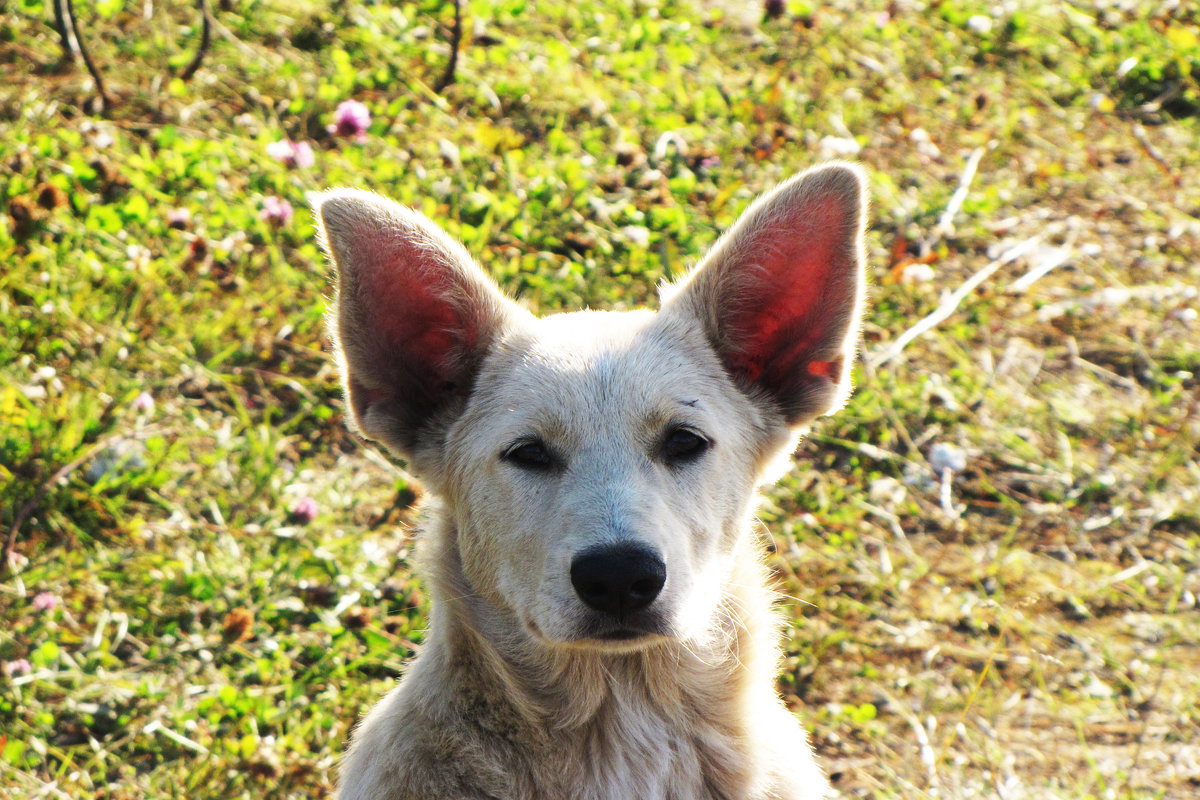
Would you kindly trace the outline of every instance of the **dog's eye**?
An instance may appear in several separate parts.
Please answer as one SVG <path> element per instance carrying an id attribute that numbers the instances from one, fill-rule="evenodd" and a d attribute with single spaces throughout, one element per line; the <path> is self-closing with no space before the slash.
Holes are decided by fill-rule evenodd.
<path id="1" fill-rule="evenodd" d="M 710 442 L 696 432 L 686 428 L 675 428 L 668 433 L 662 447 L 663 456 L 668 463 L 682 464 L 699 458 L 710 446 Z"/>
<path id="2" fill-rule="evenodd" d="M 502 458 L 521 468 L 532 470 L 545 470 L 551 466 L 553 460 L 547 447 L 540 440 L 524 440 L 514 444 L 502 454 Z"/>

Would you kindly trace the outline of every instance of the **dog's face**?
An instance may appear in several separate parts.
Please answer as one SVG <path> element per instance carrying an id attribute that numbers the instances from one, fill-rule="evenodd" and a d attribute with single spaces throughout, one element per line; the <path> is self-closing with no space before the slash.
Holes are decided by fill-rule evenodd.
<path id="1" fill-rule="evenodd" d="M 802 174 L 757 202 L 703 262 L 651 312 L 579 312 L 536 319 L 502 296 L 460 248 L 425 218 L 366 192 L 328 192 L 316 210 L 325 242 L 339 275 L 331 325 L 354 423 L 360 431 L 407 458 L 441 496 L 453 525 L 462 583 L 487 606 L 517 620 L 525 634 L 553 646 L 629 649 L 667 637 L 697 642 L 713 632 L 736 549 L 747 546 L 744 522 L 765 469 L 808 422 L 844 402 L 863 289 L 861 246 L 864 210 L 861 174 L 852 167 L 836 165 Z"/>
<path id="2" fill-rule="evenodd" d="M 485 359 L 464 413 L 450 426 L 445 446 L 447 467 L 444 492 L 452 506 L 466 578 L 487 600 L 510 608 L 530 634 L 550 642 L 627 647 L 665 636 L 693 639 L 706 634 L 759 471 L 767 425 L 762 412 L 734 385 L 699 329 L 647 313 L 582 312 L 529 321 L 506 334 Z"/>

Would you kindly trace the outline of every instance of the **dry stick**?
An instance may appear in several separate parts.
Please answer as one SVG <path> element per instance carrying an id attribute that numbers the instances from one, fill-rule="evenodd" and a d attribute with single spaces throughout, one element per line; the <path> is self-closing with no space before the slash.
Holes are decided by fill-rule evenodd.
<path id="1" fill-rule="evenodd" d="M 211 16 L 207 0 L 198 0 L 197 4 L 202 18 L 201 42 L 194 57 L 184 70 L 179 75 L 180 80 L 185 81 L 190 80 L 201 65 L 211 45 Z"/>
<path id="2" fill-rule="evenodd" d="M 960 178 L 958 186 L 952 195 L 935 228 L 931 234 L 921 245 L 921 256 L 926 255 L 933 247 L 937 240 L 952 232 L 954 228 L 954 218 L 960 210 L 968 194 L 970 185 L 974 178 L 981 160 L 985 152 L 985 148 L 980 147 L 971 152 Z"/>
<path id="3" fill-rule="evenodd" d="M 886 509 L 862 500 L 855 500 L 856 505 L 869 513 L 879 517 L 887 523 L 893 535 L 905 551 L 908 556 L 915 557 L 915 552 L 902 527 L 896 514 Z"/>
<path id="4" fill-rule="evenodd" d="M 943 511 L 950 520 L 957 520 L 961 515 L 960 511 L 955 506 L 953 502 L 952 489 L 952 479 L 953 471 L 947 467 L 942 469 L 939 478 L 939 498 L 941 507 Z"/>
<path id="5" fill-rule="evenodd" d="M 925 768 L 926 787 L 935 791 L 938 787 L 938 778 L 936 770 L 936 757 L 923 724 L 916 715 L 906 715 L 909 723 L 913 731 L 918 744 L 920 759 Z"/>
<path id="6" fill-rule="evenodd" d="M 1138 124 L 1132 125 L 1132 133 L 1148 156 L 1157 163 L 1166 174 L 1174 177 L 1174 173 L 1169 162 L 1159 149 L 1150 141 L 1144 128 Z"/>
<path id="7" fill-rule="evenodd" d="M 263 59 L 268 55 L 271 55 L 270 51 L 264 50 L 260 52 L 240 40 L 237 36 L 210 13 L 207 16 L 207 21 L 218 34 L 229 41 L 245 55 L 252 58 Z M 285 60 L 280 56 L 275 58 L 276 63 Z"/>
<path id="8" fill-rule="evenodd" d="M 1014 293 L 1021 293 L 1026 291 L 1038 280 L 1053 270 L 1071 261 L 1073 254 L 1073 245 L 1078 232 L 1078 226 L 1072 226 L 1063 245 L 1054 249 L 1022 276 L 1011 284 L 1008 291 Z"/>
<path id="9" fill-rule="evenodd" d="M 113 103 L 107 93 L 100 73 L 91 58 L 84 44 L 83 38 L 79 33 L 79 27 L 75 13 L 72 0 L 61 0 L 67 12 L 67 17 L 75 43 L 89 73 L 94 80 L 101 104 L 101 111 Z"/>
<path id="10" fill-rule="evenodd" d="M 950 295 L 931 313 L 905 332 L 887 347 L 868 356 L 865 360 L 867 365 L 872 368 L 883 365 L 897 357 L 907 345 L 948 318 L 968 295 L 1001 267 L 1027 254 L 1040 242 L 1042 237 L 1039 235 L 1023 241 L 1007 250 L 998 258 L 979 270 Z"/>
<path id="11" fill-rule="evenodd" d="M 1074 336 L 1067 336 L 1065 343 L 1067 348 L 1068 362 L 1072 367 L 1085 369 L 1103 380 L 1132 393 L 1136 393 L 1140 385 L 1135 381 L 1085 359 L 1080 356 L 1077 342 Z"/>
<path id="12" fill-rule="evenodd" d="M 10 774 L 15 775 L 17 779 L 37 785 L 38 796 L 48 796 L 65 800 L 71 800 L 71 795 L 57 788 L 54 783 L 46 783 L 36 776 L 0 761 L 0 774 Z"/>
<path id="13" fill-rule="evenodd" d="M 54 0 L 53 7 L 56 28 L 62 41 L 63 57 L 64 62 L 74 63 L 79 48 L 65 8 L 66 0 Z"/>
<path id="14" fill-rule="evenodd" d="M 1139 106 L 1136 110 L 1141 114 L 1155 114 L 1162 110 L 1163 105 L 1173 100 L 1181 94 L 1184 88 L 1183 81 L 1176 81 L 1169 85 L 1159 96 L 1152 100 Z"/>
<path id="15" fill-rule="evenodd" d="M 181 746 L 201 754 L 208 754 L 208 748 L 184 735 L 180 734 L 164 725 L 161 720 L 156 719 L 144 726 L 142 733 L 148 735 L 158 733 Z"/>
<path id="16" fill-rule="evenodd" d="M 942 234 L 953 231 L 953 219 L 957 214 L 966 198 L 971 184 L 977 171 L 980 162 L 985 152 L 984 148 L 978 147 L 971 153 L 965 166 L 958 185 L 939 220 L 936 230 Z"/>
<path id="17" fill-rule="evenodd" d="M 10 567 L 9 560 L 18 532 L 26 520 L 33 512 L 37 505 L 56 484 L 64 479 L 81 465 L 121 436 L 121 434 L 114 433 L 98 441 L 81 455 L 58 470 L 38 488 L 34 496 L 18 511 L 0 552 L 0 573 Z"/>
<path id="18" fill-rule="evenodd" d="M 455 75 L 462 33 L 461 0 L 454 0 L 454 24 L 452 28 L 450 42 L 451 50 L 449 60 L 443 74 L 434 87 L 434 91 L 440 94 L 445 88 L 455 81 Z"/>
<path id="19" fill-rule="evenodd" d="M 894 709 L 907 721 L 914 733 L 918 746 L 918 752 L 920 760 L 925 769 L 926 790 L 932 794 L 937 793 L 940 787 L 936 767 L 936 755 L 930 742 L 928 734 L 916 713 L 908 711 L 905 706 L 884 689 L 882 694 L 889 708 Z"/>
<path id="20" fill-rule="evenodd" d="M 1153 690 L 1149 696 L 1144 702 L 1146 710 L 1141 719 L 1141 726 L 1137 738 L 1136 746 L 1123 788 L 1128 791 L 1131 785 L 1137 765 L 1144 747 L 1146 732 L 1148 728 L 1150 713 L 1162 687 L 1166 668 L 1166 661 L 1164 657 L 1160 662 L 1160 670 Z"/>

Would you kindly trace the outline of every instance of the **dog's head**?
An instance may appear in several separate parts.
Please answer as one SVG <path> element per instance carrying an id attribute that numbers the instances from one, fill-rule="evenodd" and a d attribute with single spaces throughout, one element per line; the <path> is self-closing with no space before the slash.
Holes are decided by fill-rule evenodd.
<path id="1" fill-rule="evenodd" d="M 759 199 L 689 275 L 666 291 L 659 312 L 578 312 L 537 319 L 502 294 L 458 244 L 422 215 L 367 192 L 337 189 L 323 194 L 316 205 L 318 226 L 338 278 L 329 321 L 353 423 L 358 431 L 408 460 L 444 501 L 465 586 L 492 609 L 517 620 L 528 635 L 555 646 L 635 648 L 664 637 L 696 640 L 710 631 L 738 550 L 748 546 L 746 530 L 755 488 L 810 420 L 840 408 L 850 390 L 849 374 L 863 299 L 864 179 L 855 166 L 834 164 L 800 174 Z"/>

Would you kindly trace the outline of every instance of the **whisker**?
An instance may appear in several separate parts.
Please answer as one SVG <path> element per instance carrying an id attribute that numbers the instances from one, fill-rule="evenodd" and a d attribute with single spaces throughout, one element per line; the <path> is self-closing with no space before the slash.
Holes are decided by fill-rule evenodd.
<path id="1" fill-rule="evenodd" d="M 690 647 L 686 641 L 682 639 L 678 640 L 680 646 L 695 658 L 702 666 L 711 667 L 712 665 Z"/>
<path id="2" fill-rule="evenodd" d="M 735 661 L 743 670 L 747 667 L 741 658 L 740 649 L 741 637 L 737 635 L 737 628 L 740 627 L 740 621 L 732 615 L 730 610 L 722 606 L 718 606 L 718 614 L 722 616 L 729 624 L 734 629 L 726 632 L 732 642 L 732 654 Z"/>

